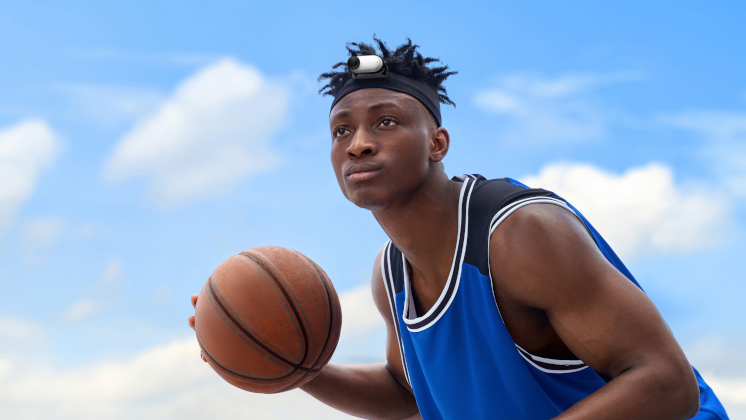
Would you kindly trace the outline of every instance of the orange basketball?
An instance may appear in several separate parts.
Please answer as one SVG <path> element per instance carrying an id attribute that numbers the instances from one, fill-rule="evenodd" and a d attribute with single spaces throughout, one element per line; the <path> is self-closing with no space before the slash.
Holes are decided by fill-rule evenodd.
<path id="1" fill-rule="evenodd" d="M 196 336 L 204 356 L 212 368 L 230 384 L 250 392 L 273 393 L 286 391 L 300 386 L 312 379 L 329 360 L 335 349 L 339 338 L 342 318 L 339 300 L 331 282 L 323 270 L 311 260 L 298 252 L 278 247 L 260 247 L 245 251 L 228 259 L 216 268 L 200 292 L 195 311 Z"/>

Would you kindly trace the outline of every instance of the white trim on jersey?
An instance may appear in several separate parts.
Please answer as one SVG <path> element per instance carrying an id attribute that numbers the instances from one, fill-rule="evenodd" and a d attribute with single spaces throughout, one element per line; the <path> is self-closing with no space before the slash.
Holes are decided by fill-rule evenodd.
<path id="1" fill-rule="evenodd" d="M 405 301 L 404 302 L 403 318 L 409 332 L 420 332 L 434 325 L 445 313 L 453 301 L 459 288 L 463 261 L 466 253 L 468 234 L 469 204 L 473 189 L 477 178 L 468 174 L 464 181 L 459 195 L 458 218 L 458 232 L 457 243 L 451 267 L 447 281 L 438 299 L 426 314 L 413 319 L 409 318 L 410 314 L 415 314 L 411 293 L 411 283 L 409 277 L 409 264 L 402 252 L 402 257 L 404 280 Z M 454 283 L 453 288 L 450 283 Z"/>
<path id="2" fill-rule="evenodd" d="M 518 350 L 518 353 L 528 362 L 534 367 L 545 373 L 557 374 L 574 373 L 585 369 L 589 367 L 582 360 L 562 360 L 545 358 L 533 355 L 528 352 L 517 344 L 515 344 Z M 563 366 L 565 369 L 551 369 L 546 367 L 540 366 L 537 362 L 544 364 L 559 366 Z M 577 366 L 576 368 L 572 368 L 571 366 Z"/>
<path id="3" fill-rule="evenodd" d="M 562 200 L 551 197 L 538 196 L 540 197 L 532 197 L 514 202 L 503 208 L 495 214 L 490 224 L 490 236 L 500 223 L 516 210 L 526 205 L 531 204 L 547 203 L 556 205 L 564 208 L 580 219 L 578 215 Z"/>
<path id="4" fill-rule="evenodd" d="M 395 287 L 392 274 L 390 260 L 390 248 L 392 243 L 390 240 L 385 246 L 383 258 L 381 260 L 381 270 L 384 284 L 386 288 L 387 295 L 392 313 L 393 321 L 401 358 L 406 381 L 411 386 L 410 378 L 401 336 L 399 329 L 399 322 L 396 309 L 395 294 Z"/>
<path id="5" fill-rule="evenodd" d="M 562 200 L 553 197 L 537 196 L 516 201 L 504 207 L 497 212 L 490 223 L 488 239 L 488 268 L 494 301 L 501 319 L 504 323 L 497 301 L 491 274 L 491 267 L 489 261 L 489 248 L 491 240 L 489 239 L 497 227 L 511 214 L 518 209 L 526 205 L 545 203 L 557 205 L 569 211 L 585 225 L 580 218 L 577 213 Z M 547 373 L 558 374 L 578 372 L 588 367 L 580 360 L 560 360 L 544 358 L 537 356 L 531 354 L 522 348 L 517 344 L 515 344 L 520 355 L 533 366 L 543 372 Z M 540 366 L 535 362 L 559 366 L 583 365 L 575 369 L 551 369 Z"/>

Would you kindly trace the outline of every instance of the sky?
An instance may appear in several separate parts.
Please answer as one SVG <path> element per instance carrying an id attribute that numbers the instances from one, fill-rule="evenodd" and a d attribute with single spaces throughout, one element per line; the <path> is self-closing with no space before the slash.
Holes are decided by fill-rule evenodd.
<path id="1" fill-rule="evenodd" d="M 368 289 L 374 253 L 388 239 L 370 214 L 343 199 L 330 166 L 329 97 L 320 97 L 317 76 L 346 58 L 346 42 L 371 42 L 374 33 L 394 48 L 410 37 L 424 55 L 437 57 L 459 73 L 444 83 L 457 107 L 443 106 L 443 123 L 453 140 L 445 164 L 447 174 L 479 173 L 491 179 L 508 176 L 558 193 L 583 212 L 619 254 L 660 310 L 691 361 L 713 387 L 733 419 L 746 419 L 746 276 L 741 268 L 746 252 L 746 33 L 744 2 L 648 2 L 532 1 L 363 3 L 359 2 L 166 2 L 3 2 L 0 14 L 0 291 L 0 417 L 18 419 L 346 418 L 298 390 L 271 396 L 245 393 L 226 384 L 202 362 L 187 317 L 193 313 L 189 299 L 223 260 L 245 249 L 272 244 L 298 250 L 317 262 L 329 274 L 342 301 L 344 324 L 334 363 L 382 362 L 385 334 Z"/>

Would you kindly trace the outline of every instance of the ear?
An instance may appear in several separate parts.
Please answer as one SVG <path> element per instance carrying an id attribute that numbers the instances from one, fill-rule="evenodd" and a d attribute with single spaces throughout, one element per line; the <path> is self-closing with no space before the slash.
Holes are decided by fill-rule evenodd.
<path id="1" fill-rule="evenodd" d="M 449 149 L 450 137 L 448 132 L 444 127 L 440 127 L 431 132 L 430 147 L 430 162 L 440 162 L 446 155 Z"/>

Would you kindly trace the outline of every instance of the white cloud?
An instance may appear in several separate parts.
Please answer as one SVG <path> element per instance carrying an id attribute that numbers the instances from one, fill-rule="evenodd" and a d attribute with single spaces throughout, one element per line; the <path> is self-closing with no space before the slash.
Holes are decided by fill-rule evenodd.
<path id="1" fill-rule="evenodd" d="M 117 297 L 114 291 L 114 287 L 120 284 L 124 281 L 124 271 L 121 262 L 118 258 L 114 257 L 109 259 L 105 264 L 99 277 L 97 287 L 93 288 L 90 294 L 86 297 L 80 299 L 69 306 L 61 316 L 61 320 L 66 323 L 76 323 L 91 317 L 106 307 L 109 306 L 117 301 Z"/>
<path id="2" fill-rule="evenodd" d="M 739 378 L 726 378 L 715 375 L 707 371 L 699 372 L 723 405 L 731 419 L 741 419 L 746 418 L 746 376 Z"/>
<path id="3" fill-rule="evenodd" d="M 269 146 L 268 141 L 284 121 L 288 100 L 288 91 L 284 86 L 268 81 L 255 69 L 231 59 L 223 59 L 191 76 L 180 84 L 171 98 L 151 115 L 141 120 L 118 144 L 106 167 L 106 177 L 112 180 L 142 175 L 150 177 L 149 191 L 151 198 L 161 205 L 172 206 L 221 194 L 246 177 L 272 168 L 277 165 L 279 159 Z"/>
<path id="4" fill-rule="evenodd" d="M 341 335 L 344 337 L 362 334 L 384 327 L 385 325 L 373 301 L 370 284 L 363 284 L 353 289 L 342 292 L 339 295 L 343 317 L 343 322 Z"/>
<path id="5" fill-rule="evenodd" d="M 0 314 L 0 384 L 2 379 L 11 369 L 10 360 L 17 360 L 22 359 L 27 360 L 34 357 L 38 354 L 40 350 L 44 350 L 48 344 L 48 333 L 43 327 L 33 322 L 27 320 Z"/>
<path id="6" fill-rule="evenodd" d="M 10 370 L 11 366 L 11 364 L 10 360 L 0 358 L 0 383 L 6 375 L 7 375 Z"/>
<path id="7" fill-rule="evenodd" d="M 44 329 L 34 323 L 24 320 L 4 316 L 0 315 L 0 342 L 5 343 L 17 344 L 21 343 L 28 344 L 34 344 L 43 341 L 46 336 Z"/>
<path id="8" fill-rule="evenodd" d="M 705 380 L 711 387 L 720 400 L 726 404 L 730 403 L 743 406 L 742 408 L 746 408 L 746 377 L 738 378 L 729 378 L 716 375 L 708 371 L 701 372 Z"/>
<path id="9" fill-rule="evenodd" d="M 686 355 L 692 364 L 700 373 L 713 390 L 731 418 L 736 419 L 746 418 L 746 364 L 741 362 L 746 356 L 745 350 L 746 341 L 742 339 L 724 339 L 720 337 L 706 337 L 685 348 Z"/>
<path id="10" fill-rule="evenodd" d="M 101 304 L 98 300 L 90 298 L 85 298 L 74 303 L 63 313 L 62 320 L 67 323 L 76 323 L 92 316 L 101 308 Z"/>
<path id="11" fill-rule="evenodd" d="M 9 226 L 14 220 L 21 207 L 30 197 L 35 187 L 40 172 L 51 164 L 58 153 L 60 148 L 60 142 L 47 123 L 41 120 L 24 120 L 15 125 L 0 131 L 0 183 L 0 231 Z"/>
<path id="12" fill-rule="evenodd" d="M 536 175 L 524 177 L 520 180 L 531 187 L 548 189 L 565 198 L 583 213 L 620 256 L 627 258 L 654 253 L 685 253 L 714 246 L 725 239 L 730 221 L 730 203 L 726 195 L 715 190 L 696 187 L 684 188 L 675 184 L 672 170 L 663 164 L 653 163 L 640 167 L 632 168 L 620 175 L 607 172 L 590 164 L 553 163 L 546 166 Z"/>
<path id="13" fill-rule="evenodd" d="M 517 141 L 523 144 L 528 143 L 577 142 L 603 139 L 606 135 L 606 128 L 611 119 L 611 115 L 603 111 L 601 106 L 587 92 L 599 86 L 642 79 L 642 75 L 637 72 L 617 72 L 608 74 L 572 74 L 552 79 L 545 79 L 525 74 L 516 74 L 503 77 L 496 88 L 478 92 L 474 98 L 475 105 L 485 111 L 505 117 L 507 124 L 500 136 L 506 141 Z"/>
<path id="14" fill-rule="evenodd" d="M 713 162 L 715 171 L 722 179 L 723 184 L 736 196 L 746 198 L 746 113 L 722 111 L 690 111 L 660 118 L 663 123 L 684 129 L 696 132 L 704 136 L 708 141 L 703 154 Z"/>
<path id="15" fill-rule="evenodd" d="M 0 358 L 0 418 L 27 419 L 123 420 L 149 418 L 163 420 L 179 420 L 217 418 L 228 420 L 252 418 L 271 419 L 350 419 L 351 417 L 328 407 L 299 390 L 273 395 L 253 394 L 242 391 L 226 383 L 199 358 L 200 350 L 194 337 L 190 336 L 173 342 L 148 349 L 127 360 L 107 360 L 71 369 L 60 369 L 37 361 L 25 364 L 13 359 Z M 344 320 L 344 336 L 361 337 L 363 333 L 382 328 L 383 324 L 372 300 L 369 286 L 365 284 L 339 294 Z M 31 324 L 13 320 L 9 324 L 7 339 L 27 337 Z M 94 301 L 79 305 L 78 316 L 84 315 L 97 305 Z M 0 318 L 0 338 L 3 333 L 3 318 Z M 343 352 L 349 352 L 354 349 L 337 348 Z M 369 358 L 365 349 L 359 349 Z"/>
<path id="16" fill-rule="evenodd" d="M 179 420 L 217 418 L 228 420 L 253 418 L 270 419 L 343 419 L 352 418 L 326 406 L 299 390 L 274 395 L 252 394 L 233 387 L 222 380 L 199 357 L 199 348 L 194 337 L 145 350 L 133 359 L 117 362 L 107 361 L 71 370 L 61 371 L 47 367 L 10 366 L 0 385 L 0 418 L 37 419 L 113 420 L 140 419 Z"/>

